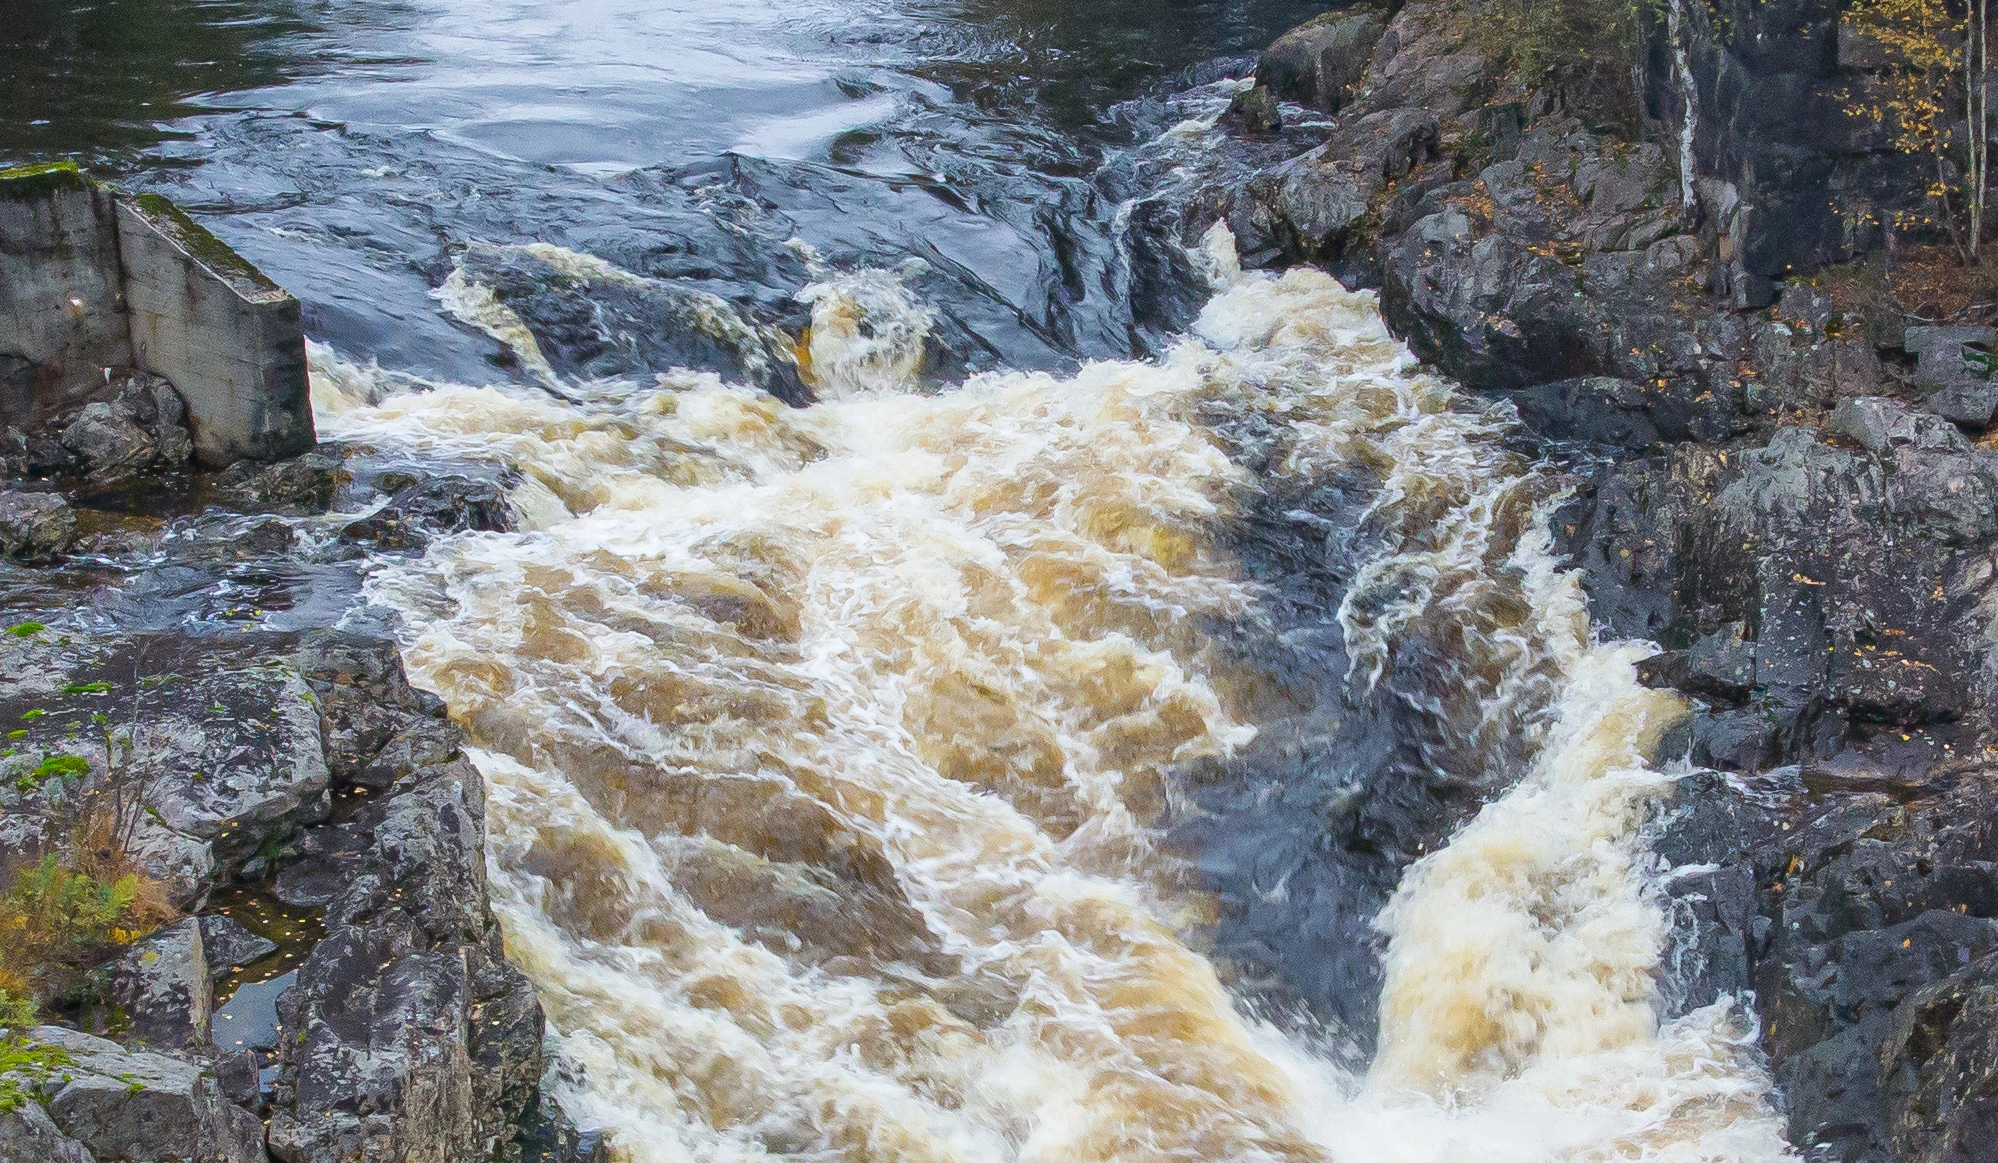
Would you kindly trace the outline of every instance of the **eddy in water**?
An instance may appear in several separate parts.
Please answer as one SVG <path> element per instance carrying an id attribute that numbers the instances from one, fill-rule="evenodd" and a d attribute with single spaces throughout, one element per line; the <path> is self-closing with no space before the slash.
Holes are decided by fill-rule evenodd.
<path id="1" fill-rule="evenodd" d="M 1640 824 L 1672 777 L 1648 762 L 1679 707 L 1635 682 L 1644 645 L 1595 642 L 1579 587 L 1554 559 L 1528 470 L 1498 448 L 1507 423 L 1426 374 L 1384 328 L 1373 300 L 1319 273 L 1243 274 L 1218 227 L 1201 256 L 1216 291 L 1187 336 L 1155 362 L 1092 362 L 1073 375 L 988 373 L 933 395 L 913 389 L 927 315 L 883 273 L 821 281 L 807 297 L 814 323 L 803 362 L 825 399 L 803 410 L 707 374 L 588 386 L 566 401 L 532 389 L 448 385 L 394 395 L 380 376 L 319 351 L 313 386 L 324 434 L 502 460 L 519 472 L 517 533 L 458 535 L 374 576 L 370 597 L 403 615 L 409 668 L 469 732 L 489 788 L 491 882 L 511 956 L 538 986 L 556 1053 L 551 1092 L 570 1117 L 631 1163 L 787 1158 L 860 1161 L 1577 1160 L 1771 1161 L 1790 1157 L 1746 1019 L 1723 1003 L 1667 1021 L 1656 981 L 1669 930 Z M 1375 925 L 1386 940 L 1377 1050 L 1361 1069 L 1336 1035 L 1257 1016 L 1204 953 L 1217 908 L 1165 823 L 1196 811 L 1184 773 L 1242 752 L 1263 726 L 1252 657 L 1230 644 L 1275 632 L 1265 590 L 1230 551 L 1230 534 L 1264 491 L 1327 479 L 1360 466 L 1375 480 L 1339 626 L 1358 692 L 1407 633 L 1454 635 L 1467 659 L 1451 763 L 1521 766 L 1451 839 L 1411 867 Z M 1225 432 L 1274 432 L 1266 464 L 1237 464 Z"/>

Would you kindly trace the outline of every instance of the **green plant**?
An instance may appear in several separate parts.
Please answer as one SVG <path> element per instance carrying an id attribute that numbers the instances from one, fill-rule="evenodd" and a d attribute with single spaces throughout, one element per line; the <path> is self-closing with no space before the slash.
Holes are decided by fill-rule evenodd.
<path id="1" fill-rule="evenodd" d="M 33 770 L 17 779 L 15 786 L 19 791 L 32 791 L 51 779 L 70 778 L 80 778 L 88 774 L 91 765 L 83 757 L 67 754 L 56 754 L 44 758 Z"/>
<path id="2" fill-rule="evenodd" d="M 0 1029 L 15 1030 L 36 1025 L 38 1008 L 32 996 L 18 996 L 6 989 L 0 987 Z"/>
<path id="3" fill-rule="evenodd" d="M 107 943 L 114 937 L 114 928 L 139 896 L 139 877 L 130 873 L 108 882 L 65 867 L 53 853 L 19 871 L 0 908 L 0 932 L 8 932 L 27 947 L 37 947 L 59 953 Z"/>
<path id="4" fill-rule="evenodd" d="M 111 683 L 102 680 L 89 682 L 68 684 L 63 687 L 63 693 L 70 694 L 98 694 L 109 693 L 113 688 Z"/>
<path id="5" fill-rule="evenodd" d="M 39 633 L 46 628 L 42 623 L 31 621 L 25 621 L 11 627 L 6 631 L 9 635 L 19 638 L 31 637 Z"/>
<path id="6" fill-rule="evenodd" d="M 35 1091 L 43 1084 L 57 1077 L 61 1068 L 71 1062 L 68 1055 L 59 1048 L 32 1042 L 17 1035 L 0 1040 L 0 1113 L 16 1110 L 35 1097 Z"/>
<path id="7" fill-rule="evenodd" d="M 69 865 L 53 853 L 17 869 L 4 896 L 0 896 L 0 987 L 9 997 L 39 1000 L 68 996 L 81 979 L 82 971 L 115 946 L 129 943 L 172 915 L 161 886 L 132 872 L 100 875 Z"/>

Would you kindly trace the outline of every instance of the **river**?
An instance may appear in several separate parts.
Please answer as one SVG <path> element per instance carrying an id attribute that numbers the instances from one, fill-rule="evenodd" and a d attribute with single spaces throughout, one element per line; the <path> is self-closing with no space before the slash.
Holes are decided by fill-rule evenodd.
<path id="1" fill-rule="evenodd" d="M 1427 374 L 1383 325 L 1374 299 L 1313 270 L 1245 271 L 1225 227 L 1163 245 L 1133 205 L 1227 153 L 1216 121 L 1250 52 L 1313 10 L 1302 3 L 673 3 L 49 4 L 5 35 L 3 158 L 73 157 L 178 200 L 305 302 L 320 436 L 434 463 L 484 462 L 508 473 L 516 531 L 461 535 L 370 563 L 352 617 L 395 618 L 413 678 L 444 696 L 488 782 L 490 875 L 510 954 L 540 989 L 555 1052 L 550 1093 L 627 1161 L 748 1160 L 1775 1160 L 1788 1155 L 1745 1013 L 1671 1003 L 1672 927 L 1644 830 L 1672 777 L 1649 761 L 1680 707 L 1635 680 L 1645 644 L 1599 642 L 1546 529 L 1561 481 L 1511 447 L 1508 415 Z"/>

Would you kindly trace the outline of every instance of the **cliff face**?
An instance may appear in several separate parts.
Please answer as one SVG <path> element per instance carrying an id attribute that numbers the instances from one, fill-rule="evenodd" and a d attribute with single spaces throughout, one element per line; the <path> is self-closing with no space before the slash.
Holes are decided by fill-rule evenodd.
<path id="1" fill-rule="evenodd" d="M 1665 991 L 1674 1008 L 1752 992 L 1798 1149 L 1846 1161 L 1986 1158 L 1998 1107 L 1998 920 L 1990 765 L 1998 478 L 1986 327 L 1936 327 L 1927 318 L 1969 303 L 1946 285 L 1977 278 L 1879 226 L 1922 198 L 1924 166 L 1892 150 L 1882 127 L 1846 111 L 1876 80 L 1867 45 L 1840 36 L 1834 4 L 1680 4 L 1647 22 L 1626 118 L 1558 78 L 1524 84 L 1480 53 L 1473 6 L 1414 0 L 1393 11 L 1344 9 L 1288 34 L 1263 57 L 1260 91 L 1237 102 L 1239 130 L 1253 137 L 1314 107 L 1334 120 L 1325 145 L 1257 173 L 1225 198 L 1226 217 L 1251 263 L 1314 263 L 1379 292 L 1390 323 L 1423 357 L 1474 391 L 1511 399 L 1537 449 L 1569 467 L 1576 490 L 1554 530 L 1583 572 L 1601 631 L 1660 642 L 1646 681 L 1683 692 L 1696 709 L 1670 750 L 1717 774 L 1691 777 L 1660 822 L 1660 854 L 1695 871 L 1670 881 L 1681 929 Z"/>

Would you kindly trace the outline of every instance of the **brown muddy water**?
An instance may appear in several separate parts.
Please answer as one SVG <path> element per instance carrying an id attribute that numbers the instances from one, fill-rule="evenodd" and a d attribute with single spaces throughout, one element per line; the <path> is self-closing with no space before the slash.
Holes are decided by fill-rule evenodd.
<path id="1" fill-rule="evenodd" d="M 1634 679 L 1645 645 L 1599 642 L 1544 529 L 1560 481 L 1508 449 L 1509 418 L 1425 373 L 1383 326 L 1374 300 L 1313 271 L 1244 272 L 1224 229 L 1161 235 L 1142 210 L 1158 191 L 1245 161 L 1214 127 L 1252 50 L 1314 9 L 1291 3 L 410 2 L 28 5 L 0 36 L 1 158 L 71 157 L 181 202 L 305 301 L 321 436 L 367 451 L 349 505 L 366 508 L 368 472 L 503 471 L 517 528 L 364 559 L 327 549 L 335 516 L 242 518 L 207 509 L 197 481 L 161 512 L 107 499 L 119 522 L 174 521 L 165 548 L 0 578 L 9 606 L 198 634 L 345 621 L 398 632 L 414 679 L 445 697 L 489 783 L 491 880 L 509 945 L 549 1012 L 552 1096 L 628 1161 L 743 1160 L 1774 1160 L 1788 1155 L 1744 1017 L 1723 1006 L 1671 1016 L 1654 980 L 1672 939 L 1642 825 L 1671 777 L 1648 760 L 1679 708 Z M 776 361 L 819 402 L 799 409 L 745 383 Z"/>

